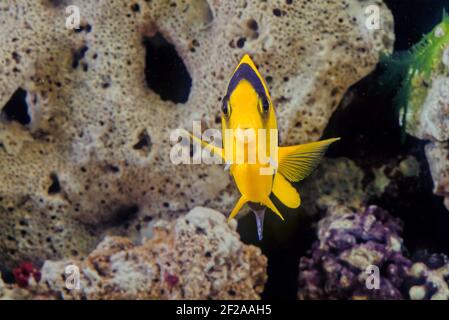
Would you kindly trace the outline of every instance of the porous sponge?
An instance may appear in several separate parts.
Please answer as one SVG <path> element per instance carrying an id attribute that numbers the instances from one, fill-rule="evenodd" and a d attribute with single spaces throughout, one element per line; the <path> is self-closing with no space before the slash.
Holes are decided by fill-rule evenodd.
<path id="1" fill-rule="evenodd" d="M 169 161 L 171 129 L 192 127 L 192 120 L 202 120 L 203 128 L 218 127 L 219 103 L 232 71 L 244 53 L 250 54 L 267 80 L 277 109 L 283 143 L 299 143 L 318 139 L 347 88 L 372 70 L 380 52 L 391 50 L 394 38 L 392 16 L 381 1 L 374 2 L 380 7 L 383 24 L 380 30 L 368 30 L 365 25 L 365 3 L 357 1 L 228 1 L 137 1 L 115 0 L 101 2 L 95 1 L 5 0 L 0 5 L 0 40 L 0 105 L 4 106 L 19 88 L 26 91 L 29 123 L 22 125 L 7 120 L 0 123 L 0 262 L 9 268 L 23 261 L 41 262 L 46 259 L 81 255 L 90 251 L 105 233 L 133 235 L 149 220 L 160 217 L 167 219 L 180 215 L 195 205 L 208 205 L 228 213 L 235 199 L 228 175 L 220 166 L 189 165 L 175 166 Z M 163 99 L 147 85 L 145 41 L 158 35 L 173 45 L 193 80 L 187 102 L 177 103 Z M 70 4 L 78 6 L 81 14 L 81 29 L 73 30 L 65 28 L 66 8 Z"/>

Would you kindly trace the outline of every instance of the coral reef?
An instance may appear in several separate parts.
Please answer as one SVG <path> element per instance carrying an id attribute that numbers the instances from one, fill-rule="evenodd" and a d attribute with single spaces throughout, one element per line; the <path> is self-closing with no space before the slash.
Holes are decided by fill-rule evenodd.
<path id="1" fill-rule="evenodd" d="M 313 244 L 309 255 L 301 258 L 299 267 L 298 292 L 298 299 L 401 299 L 424 300 L 449 300 L 449 259 L 443 254 L 430 254 L 426 251 L 417 253 L 410 258 L 401 238 L 402 228 L 401 221 L 393 217 L 377 206 L 371 206 L 356 212 L 342 206 L 335 206 L 319 223 L 317 232 L 319 240 Z M 373 269 L 367 269 L 371 266 L 379 267 L 379 285 L 378 289 L 368 286 L 374 284 L 368 277 L 373 274 Z"/>
<path id="2" fill-rule="evenodd" d="M 405 127 L 406 132 L 422 140 L 430 140 L 431 142 L 426 148 L 426 153 L 434 182 L 434 193 L 445 198 L 445 204 L 449 211 L 449 200 L 448 196 L 449 184 L 449 167 L 447 163 L 447 150 L 446 145 L 449 141 L 449 16 L 445 11 L 442 21 L 427 35 L 407 53 L 399 53 L 390 58 L 385 59 L 389 68 L 386 78 L 393 79 L 397 76 L 402 75 L 402 86 L 397 95 L 397 101 L 403 112 L 402 123 Z"/>
<path id="3" fill-rule="evenodd" d="M 416 122 L 413 134 L 420 139 L 426 140 L 443 141 L 449 141 L 449 67 L 448 69 L 448 77 L 439 76 L 434 79 L 431 86 L 428 90 L 428 94 L 420 111 L 421 111 Z M 449 51 L 449 42 L 447 47 Z"/>
<path id="4" fill-rule="evenodd" d="M 320 169 L 315 171 L 304 183 L 299 186 L 302 197 L 302 206 L 308 214 L 312 215 L 319 211 L 326 212 L 327 209 L 342 205 L 352 208 L 360 208 L 365 201 L 367 196 L 362 183 L 365 176 L 363 170 L 356 165 L 352 160 L 345 158 L 339 158 L 337 159 L 324 159 L 320 165 Z"/>
<path id="5" fill-rule="evenodd" d="M 301 257 L 298 295 L 298 299 L 401 299 L 406 298 L 400 290 L 412 262 L 404 256 L 404 249 L 400 235 L 402 228 L 399 221 L 378 207 L 371 206 L 359 213 L 355 213 L 343 208 L 321 220 L 318 227 L 318 241 L 312 246 L 311 257 Z M 377 266 L 380 271 L 379 289 L 367 289 L 366 282 L 368 277 L 367 268 L 372 265 Z"/>
<path id="6" fill-rule="evenodd" d="M 42 277 L 39 283 L 30 286 L 26 294 L 35 297 L 61 299 L 259 299 L 266 280 L 266 259 L 257 247 L 242 244 L 236 231 L 236 222 L 229 224 L 221 213 L 207 208 L 197 207 L 184 216 L 172 222 L 161 220 L 155 223 L 151 239 L 147 239 L 140 245 L 134 245 L 128 238 L 118 237 L 107 237 L 83 260 L 46 261 L 41 269 Z M 78 290 L 76 280 L 69 277 L 73 269 L 66 270 L 66 266 L 77 267 L 80 272 L 80 280 Z"/>
<path id="7" fill-rule="evenodd" d="M 315 171 L 310 177 L 299 186 L 302 197 L 302 206 L 307 214 L 312 215 L 321 212 L 331 211 L 336 208 L 343 205 L 353 210 L 359 210 L 373 199 L 377 199 L 386 194 L 398 197 L 403 185 L 416 185 L 420 177 L 420 170 L 418 161 L 413 155 L 399 156 L 389 160 L 379 167 L 373 166 L 367 166 L 362 169 L 353 160 L 346 158 L 324 159 L 320 166 L 320 169 Z"/>
<path id="8" fill-rule="evenodd" d="M 0 263 L 10 269 L 24 260 L 39 263 L 48 258 L 57 259 L 82 256 L 91 250 L 106 233 L 133 237 L 148 220 L 156 218 L 172 219 L 195 205 L 207 205 L 227 211 L 235 200 L 229 188 L 229 179 L 219 166 L 176 166 L 169 161 L 171 129 L 180 127 L 191 128 L 192 120 L 202 120 L 203 128 L 218 126 L 219 102 L 230 74 L 244 52 L 251 55 L 268 81 L 278 113 L 282 138 L 286 143 L 317 140 L 347 88 L 372 70 L 377 63 L 379 53 L 391 51 L 394 39 L 392 15 L 379 0 L 383 25 L 379 30 L 368 30 L 365 25 L 364 1 L 300 1 L 286 2 L 181 0 L 177 1 L 134 1 L 118 0 L 105 2 L 78 0 L 69 2 L 81 10 L 81 29 L 75 30 L 65 27 L 67 1 L 32 0 L 5 0 L 0 5 L 0 40 L 0 101 L 2 118 L 0 124 Z M 166 42 L 174 47 L 177 65 L 186 67 L 170 78 L 171 71 L 160 63 L 153 69 L 149 62 L 169 56 L 160 51 Z M 175 99 L 155 85 L 153 79 L 166 78 Z"/>

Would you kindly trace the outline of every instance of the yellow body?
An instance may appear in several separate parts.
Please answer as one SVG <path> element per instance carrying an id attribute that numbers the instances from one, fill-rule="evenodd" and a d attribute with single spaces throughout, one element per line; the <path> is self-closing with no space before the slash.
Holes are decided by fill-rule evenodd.
<path id="1" fill-rule="evenodd" d="M 332 139 L 301 145 L 277 148 L 277 155 L 270 154 L 271 150 L 269 129 L 277 129 L 276 116 L 266 84 L 250 57 L 245 55 L 233 73 L 223 104 L 222 114 L 223 148 L 209 145 L 197 138 L 192 137 L 220 156 L 230 167 L 230 173 L 233 177 L 241 196 L 238 202 L 229 216 L 229 220 L 235 217 L 245 203 L 250 202 L 268 207 L 282 219 L 282 215 L 269 198 L 272 193 L 287 207 L 296 208 L 300 206 L 300 195 L 290 182 L 298 182 L 308 176 L 316 166 L 330 144 L 338 139 Z M 248 140 L 242 140 L 245 147 L 244 163 L 236 161 L 238 133 L 230 138 L 226 134 L 226 129 L 239 130 L 253 130 L 257 133 L 259 129 L 266 129 L 266 136 L 256 135 L 256 143 L 250 144 Z M 265 139 L 267 145 L 265 154 L 269 159 L 274 159 L 277 166 L 273 166 L 273 162 L 269 163 L 260 163 L 258 156 L 255 162 L 248 161 L 248 154 L 258 146 L 258 139 Z M 270 165 L 275 169 L 272 174 L 261 174 L 261 168 L 268 168 Z M 233 153 L 229 152 L 232 147 Z"/>

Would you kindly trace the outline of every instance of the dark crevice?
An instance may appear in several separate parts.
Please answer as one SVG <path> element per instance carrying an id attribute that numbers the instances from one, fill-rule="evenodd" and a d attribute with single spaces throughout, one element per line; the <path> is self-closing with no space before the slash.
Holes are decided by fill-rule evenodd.
<path id="1" fill-rule="evenodd" d="M 7 284 L 11 285 L 16 283 L 15 278 L 11 270 L 2 266 L 0 266 L 1 278 L 4 282 L 6 284 Z"/>
<path id="2" fill-rule="evenodd" d="M 140 7 L 138 3 L 136 3 L 132 5 L 131 8 L 133 12 L 140 12 Z"/>
<path id="3" fill-rule="evenodd" d="M 115 165 L 107 165 L 106 167 L 108 171 L 112 172 L 113 173 L 118 173 L 120 171 L 120 167 Z"/>
<path id="4" fill-rule="evenodd" d="M 49 188 L 48 190 L 48 194 L 53 195 L 51 194 L 56 194 L 60 192 L 61 192 L 61 188 L 58 176 L 54 173 L 53 172 L 50 176 L 52 183 Z"/>
<path id="5" fill-rule="evenodd" d="M 85 56 L 85 55 L 89 48 L 86 46 L 82 46 L 82 47 L 77 50 L 76 49 L 73 53 L 73 57 L 72 64 L 73 69 L 75 69 L 79 66 L 80 62 Z"/>
<path id="6" fill-rule="evenodd" d="M 19 88 L 15 92 L 10 99 L 3 108 L 1 113 L 3 118 L 9 121 L 15 121 L 23 125 L 27 125 L 30 123 L 31 119 L 28 113 L 28 106 L 26 100 L 27 92 L 21 88 Z"/>
<path id="7" fill-rule="evenodd" d="M 66 7 L 70 4 L 69 1 L 65 0 L 47 0 L 47 4 L 52 6 L 55 7 L 59 8 Z"/>
<path id="8" fill-rule="evenodd" d="M 148 134 L 146 130 L 143 130 L 139 135 L 138 137 L 138 141 L 133 147 L 134 150 L 138 150 L 144 152 L 146 153 L 144 154 L 149 154 L 151 151 L 152 147 L 152 143 L 150 135 Z"/>
<path id="9" fill-rule="evenodd" d="M 130 205 L 127 205 L 123 206 L 116 210 L 114 217 L 110 222 L 109 224 L 113 226 L 120 225 L 124 225 L 128 223 L 132 220 L 135 219 L 139 211 L 139 209 L 138 205 L 134 204 Z"/>
<path id="10" fill-rule="evenodd" d="M 177 53 L 175 47 L 170 43 L 158 32 L 154 37 L 145 37 L 143 43 L 146 49 L 146 59 L 145 74 L 147 85 L 165 101 L 169 100 L 175 103 L 183 103 L 187 102 L 192 84 L 192 80 L 184 63 Z"/>
<path id="11" fill-rule="evenodd" d="M 80 25 L 78 29 L 74 29 L 75 34 L 76 33 L 80 33 L 83 32 L 90 33 L 92 30 L 92 26 L 90 24 L 86 24 L 84 25 Z"/>

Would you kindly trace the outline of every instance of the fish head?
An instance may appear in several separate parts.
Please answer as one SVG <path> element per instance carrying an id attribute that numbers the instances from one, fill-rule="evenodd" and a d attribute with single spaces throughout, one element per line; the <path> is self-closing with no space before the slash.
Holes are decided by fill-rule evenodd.
<path id="1" fill-rule="evenodd" d="M 245 55 L 235 70 L 228 86 L 227 92 L 222 102 L 222 123 L 224 148 L 235 148 L 236 140 L 244 139 L 244 143 L 249 143 L 253 139 L 265 139 L 266 150 L 269 150 L 270 142 L 270 137 L 273 137 L 273 129 L 277 138 L 277 127 L 275 111 L 269 92 L 264 79 L 260 74 L 251 58 L 247 55 Z M 233 135 L 228 135 L 230 131 Z"/>

